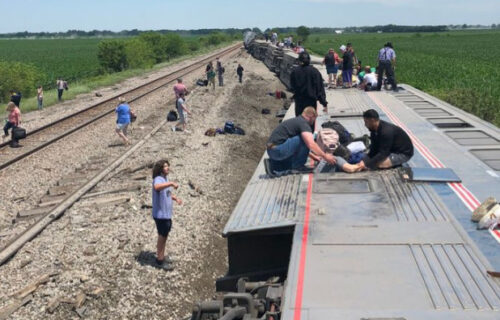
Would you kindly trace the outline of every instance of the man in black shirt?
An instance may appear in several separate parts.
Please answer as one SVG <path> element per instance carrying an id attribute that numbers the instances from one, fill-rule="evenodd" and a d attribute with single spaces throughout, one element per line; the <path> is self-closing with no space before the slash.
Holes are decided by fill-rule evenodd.
<path id="1" fill-rule="evenodd" d="M 315 155 L 322 158 L 328 163 L 334 165 L 337 159 L 331 154 L 326 153 L 315 143 L 311 127 L 315 122 L 317 115 L 316 110 L 312 107 L 306 107 L 300 116 L 283 121 L 272 133 L 267 144 L 267 150 L 270 160 L 270 172 L 277 172 L 289 170 L 301 170 L 305 169 L 305 163 L 310 151 L 313 151 Z M 312 156 L 315 160 L 319 160 L 319 158 Z"/>
<path id="2" fill-rule="evenodd" d="M 310 56 L 306 51 L 299 54 L 299 60 L 300 66 L 293 69 L 290 77 L 291 85 L 291 89 L 294 94 L 295 108 L 295 115 L 297 116 L 301 115 L 303 110 L 308 106 L 316 108 L 317 102 L 318 100 L 324 107 L 324 111 L 327 112 L 327 106 L 326 95 L 324 87 L 324 83 L 321 74 L 317 69 L 310 65 Z"/>
<path id="3" fill-rule="evenodd" d="M 21 92 L 17 92 L 13 90 L 10 91 L 11 99 L 10 101 L 14 103 L 18 108 L 20 108 L 20 104 L 21 98 L 22 97 Z"/>
<path id="4" fill-rule="evenodd" d="M 342 63 L 342 73 L 343 87 L 347 88 L 351 88 L 352 86 L 352 77 L 353 61 L 353 57 L 351 52 L 346 46 L 342 45 L 340 49 L 343 54 Z"/>
<path id="5" fill-rule="evenodd" d="M 364 112 L 363 116 L 365 125 L 371 133 L 371 140 L 370 151 L 360 163 L 360 166 L 364 169 L 385 169 L 399 166 L 409 160 L 414 154 L 413 146 L 411 140 L 405 131 L 397 126 L 379 119 L 379 115 L 376 110 L 371 109 Z"/>

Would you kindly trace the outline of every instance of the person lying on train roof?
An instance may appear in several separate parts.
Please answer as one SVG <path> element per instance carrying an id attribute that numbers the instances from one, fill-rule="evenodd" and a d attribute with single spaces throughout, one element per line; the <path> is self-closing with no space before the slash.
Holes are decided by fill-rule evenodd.
<path id="1" fill-rule="evenodd" d="M 411 140 L 405 131 L 399 127 L 395 125 L 379 119 L 379 115 L 376 110 L 372 109 L 363 112 L 363 118 L 366 126 L 370 132 L 371 143 L 369 152 L 365 155 L 363 159 L 359 164 L 362 169 L 385 169 L 399 166 L 410 160 L 414 153 L 414 149 Z"/>

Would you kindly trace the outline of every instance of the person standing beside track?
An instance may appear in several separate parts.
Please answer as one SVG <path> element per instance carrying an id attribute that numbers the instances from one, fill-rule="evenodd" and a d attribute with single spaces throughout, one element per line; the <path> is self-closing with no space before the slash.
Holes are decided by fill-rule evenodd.
<path id="1" fill-rule="evenodd" d="M 225 69 L 222 65 L 220 59 L 219 61 L 219 57 L 217 57 L 216 60 L 216 71 L 218 76 L 218 80 L 219 86 L 223 86 L 223 75 L 225 71 Z"/>
<path id="2" fill-rule="evenodd" d="M 152 215 L 156 225 L 158 235 L 157 244 L 157 248 L 156 267 L 169 271 L 173 270 L 172 261 L 170 258 L 165 256 L 165 250 L 167 238 L 172 226 L 173 200 L 179 205 L 181 205 L 183 201 L 172 194 L 172 188 L 176 189 L 180 186 L 174 182 L 170 182 L 168 178 L 170 164 L 168 160 L 160 160 L 154 164 L 152 174 L 153 178 L 152 189 Z"/>
<path id="3" fill-rule="evenodd" d="M 125 145 L 129 145 L 131 143 L 127 137 L 127 128 L 131 121 L 131 116 L 133 113 L 126 101 L 123 97 L 119 97 L 120 104 L 118 106 L 115 110 L 117 114 L 116 128 L 116 132 L 121 139 L 123 140 Z"/>
<path id="4" fill-rule="evenodd" d="M 387 42 L 384 46 L 384 48 L 380 49 L 377 60 L 378 60 L 378 74 L 377 91 L 380 91 L 383 81 L 382 82 L 384 72 L 385 72 L 389 83 L 390 83 L 394 92 L 398 92 L 398 89 L 395 77 L 394 72 L 396 61 L 396 55 L 391 42 Z"/>
<path id="5" fill-rule="evenodd" d="M 64 90 L 68 90 L 68 86 L 66 81 L 65 81 L 60 77 L 59 77 L 56 82 L 57 89 L 58 93 L 58 101 L 62 101 L 62 97 Z"/>
<path id="6" fill-rule="evenodd" d="M 187 87 L 183 84 L 183 82 L 182 78 L 178 78 L 177 81 L 178 82 L 174 85 L 173 89 L 175 96 L 175 104 L 177 108 L 177 101 L 179 98 L 181 93 L 183 93 L 185 95 L 189 94 L 188 93 Z"/>
<path id="7" fill-rule="evenodd" d="M 242 83 L 242 80 L 244 68 L 240 65 L 242 64 L 238 64 L 238 66 L 236 72 L 238 76 L 239 80 L 239 83 Z"/>
<path id="8" fill-rule="evenodd" d="M 312 169 L 305 166 L 306 160 L 309 155 L 315 160 L 321 160 L 317 157 L 323 158 L 328 163 L 332 165 L 336 164 L 336 158 L 331 154 L 326 153 L 315 143 L 311 127 L 314 124 L 317 117 L 317 113 L 314 107 L 308 106 L 303 111 L 301 115 L 284 121 L 275 128 L 270 137 L 267 143 L 267 152 L 269 156 L 269 162 L 265 162 L 267 167 L 266 170 L 271 176 L 275 172 L 285 172 L 289 170 L 297 170 L 303 172 L 311 171 Z M 314 154 L 310 155 L 311 150 Z"/>
<path id="9" fill-rule="evenodd" d="M 212 85 L 212 86 L 215 91 L 215 73 L 212 61 L 210 61 L 206 68 L 206 73 L 208 84 L 206 85 Z"/>
<path id="10" fill-rule="evenodd" d="M 318 101 L 324 106 L 324 112 L 327 112 L 327 106 L 326 95 L 324 87 L 324 82 L 320 72 L 310 64 L 311 59 L 307 52 L 300 53 L 298 58 L 299 62 L 299 66 L 293 69 L 290 77 L 291 89 L 294 94 L 293 98 L 295 102 L 295 115 L 300 116 L 306 107 L 311 106 L 316 109 L 317 101 Z"/>

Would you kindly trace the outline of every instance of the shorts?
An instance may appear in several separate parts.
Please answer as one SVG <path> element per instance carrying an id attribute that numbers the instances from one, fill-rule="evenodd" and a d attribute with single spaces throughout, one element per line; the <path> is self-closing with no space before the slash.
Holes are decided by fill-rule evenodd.
<path id="1" fill-rule="evenodd" d="M 127 132 L 127 128 L 129 124 L 130 123 L 117 123 L 116 126 L 116 130 L 118 131 L 122 131 L 126 136 Z"/>
<path id="2" fill-rule="evenodd" d="M 160 236 L 167 237 L 171 229 L 172 225 L 172 220 L 170 219 L 160 219 L 154 218 L 155 223 L 156 225 L 157 231 Z"/>
<path id="3" fill-rule="evenodd" d="M 188 123 L 187 122 L 187 113 L 181 110 L 177 110 L 179 115 L 179 123 L 184 124 Z"/>
<path id="4" fill-rule="evenodd" d="M 338 66 L 336 65 L 328 65 L 330 66 L 326 66 L 327 74 L 336 74 L 338 71 Z"/>

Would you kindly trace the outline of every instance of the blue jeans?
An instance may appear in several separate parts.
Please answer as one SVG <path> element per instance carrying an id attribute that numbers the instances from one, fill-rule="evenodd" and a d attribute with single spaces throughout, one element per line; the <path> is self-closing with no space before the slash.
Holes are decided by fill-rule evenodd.
<path id="1" fill-rule="evenodd" d="M 283 143 L 272 148 L 267 150 L 270 159 L 271 167 L 271 171 L 283 171 L 296 169 L 300 168 L 304 166 L 308 156 L 309 150 L 303 141 L 300 135 L 293 137 L 289 138 Z"/>

